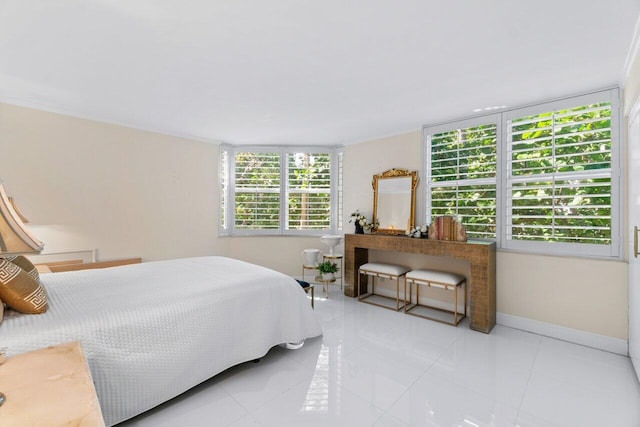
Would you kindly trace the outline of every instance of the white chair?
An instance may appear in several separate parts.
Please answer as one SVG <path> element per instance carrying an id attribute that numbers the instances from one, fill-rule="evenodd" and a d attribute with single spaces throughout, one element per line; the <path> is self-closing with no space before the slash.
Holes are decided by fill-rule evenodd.
<path id="1" fill-rule="evenodd" d="M 404 306 L 399 297 L 399 288 L 400 278 L 404 276 L 410 269 L 406 267 L 392 264 L 376 263 L 368 263 L 361 265 L 358 271 L 358 277 L 357 294 L 358 300 L 389 309 L 401 310 Z M 383 304 L 384 299 L 393 301 L 393 298 L 388 297 L 381 295 L 375 293 L 375 278 L 384 278 L 396 281 L 396 290 L 395 307 Z M 371 284 L 371 291 L 360 296 L 361 282 L 361 278 L 363 275 L 372 277 Z M 375 296 L 377 298 L 371 298 Z"/>

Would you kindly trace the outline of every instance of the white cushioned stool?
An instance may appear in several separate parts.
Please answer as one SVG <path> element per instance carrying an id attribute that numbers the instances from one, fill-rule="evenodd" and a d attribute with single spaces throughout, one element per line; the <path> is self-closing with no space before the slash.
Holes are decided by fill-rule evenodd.
<path id="1" fill-rule="evenodd" d="M 404 309 L 405 313 L 454 325 L 456 325 L 467 315 L 466 300 L 466 278 L 460 274 L 446 272 L 423 269 L 409 271 L 405 277 Z M 454 310 L 448 310 L 424 304 L 419 304 L 419 289 L 421 285 L 440 288 L 454 292 Z M 417 307 L 424 307 L 453 314 L 453 322 L 434 317 L 424 314 L 420 314 L 410 311 Z M 463 293 L 464 314 L 458 311 L 458 291 L 460 288 Z M 412 302 L 414 283 L 416 286 L 416 301 L 414 305 Z M 409 290 L 407 294 L 406 284 L 409 283 Z M 407 295 L 409 299 L 407 302 Z"/>
<path id="2" fill-rule="evenodd" d="M 371 304 L 398 311 L 404 307 L 399 297 L 399 288 L 400 278 L 404 276 L 410 269 L 406 267 L 392 264 L 376 263 L 368 263 L 361 265 L 358 271 L 358 279 L 357 294 L 358 300 Z M 383 304 L 384 299 L 393 300 L 392 298 L 381 295 L 375 293 L 375 278 L 378 277 L 396 280 L 396 290 L 395 307 Z M 362 275 L 372 276 L 371 292 L 360 295 L 361 284 L 360 283 Z M 366 300 L 374 296 L 377 297 L 368 301 Z"/>

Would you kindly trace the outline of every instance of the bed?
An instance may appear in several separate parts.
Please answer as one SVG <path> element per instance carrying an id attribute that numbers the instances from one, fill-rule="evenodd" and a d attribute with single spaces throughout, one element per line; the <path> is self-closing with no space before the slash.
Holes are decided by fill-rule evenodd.
<path id="1" fill-rule="evenodd" d="M 301 343 L 307 338 L 321 335 L 321 329 L 304 291 L 294 279 L 266 268 L 226 257 L 199 257 L 153 262 L 96 270 L 89 270 L 40 275 L 48 294 L 49 310 L 42 315 L 30 315 L 8 312 L 0 326 L 0 347 L 7 347 L 7 356 L 77 339 L 82 345 L 90 366 L 106 425 L 113 425 L 130 418 L 174 397 L 232 366 L 264 356 L 272 346 L 287 343 Z"/>

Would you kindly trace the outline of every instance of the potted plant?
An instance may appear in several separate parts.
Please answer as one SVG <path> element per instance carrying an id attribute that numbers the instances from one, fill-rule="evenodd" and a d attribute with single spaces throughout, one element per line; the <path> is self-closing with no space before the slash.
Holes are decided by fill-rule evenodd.
<path id="1" fill-rule="evenodd" d="M 317 267 L 322 276 L 323 280 L 334 280 L 334 273 L 338 271 L 338 267 L 336 263 L 329 261 L 325 261 L 317 265 Z"/>

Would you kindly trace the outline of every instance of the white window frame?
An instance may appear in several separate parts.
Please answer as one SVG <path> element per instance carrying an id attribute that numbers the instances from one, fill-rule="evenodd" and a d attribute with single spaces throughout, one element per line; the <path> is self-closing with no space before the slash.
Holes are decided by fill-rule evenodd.
<path id="1" fill-rule="evenodd" d="M 429 172 L 431 163 L 429 139 L 431 134 L 434 134 L 486 124 L 493 124 L 495 119 L 498 125 L 496 187 L 496 241 L 498 249 L 554 255 L 611 258 L 621 259 L 622 254 L 621 245 L 623 241 L 621 226 L 621 178 L 622 172 L 619 88 L 614 88 L 509 110 L 494 114 L 468 118 L 442 124 L 423 126 L 423 150 L 422 175 L 425 179 L 424 194 L 424 217 L 426 225 L 431 222 L 431 202 L 430 187 L 441 183 L 432 184 Z M 509 121 L 521 117 L 539 114 L 555 110 L 567 109 L 602 102 L 611 102 L 611 245 L 605 245 L 517 240 L 508 239 L 507 221 L 511 195 L 509 186 L 511 182 L 509 175 L 511 166 L 508 145 Z"/>
<path id="2" fill-rule="evenodd" d="M 510 215 L 509 208 L 510 202 L 512 181 L 510 177 L 511 170 L 508 135 L 510 121 L 517 118 L 539 114 L 556 110 L 570 109 L 578 106 L 606 102 L 611 102 L 611 168 L 610 172 L 611 184 L 611 244 L 607 245 L 533 241 L 508 239 L 508 224 L 504 224 L 502 248 L 517 251 L 535 252 L 556 255 L 564 255 L 620 258 L 621 254 L 621 243 L 622 239 L 620 227 L 620 194 L 621 162 L 619 94 L 617 88 L 608 90 L 596 92 L 511 110 L 502 113 L 503 129 L 503 161 L 501 165 L 502 175 L 502 200 L 504 200 L 502 216 L 506 218 Z M 590 173 L 595 177 L 602 172 Z"/>
<path id="3" fill-rule="evenodd" d="M 271 235 L 316 236 L 330 233 L 336 235 L 342 228 L 339 222 L 339 212 L 342 208 L 342 196 L 340 167 L 343 151 L 342 147 L 310 146 L 241 146 L 222 144 L 220 148 L 219 167 L 219 202 L 224 204 L 225 222 L 218 221 L 219 236 L 250 236 Z M 280 193 L 279 224 L 278 229 L 261 229 L 235 228 L 235 155 L 240 152 L 265 153 L 278 153 L 280 160 L 280 180 L 279 195 Z M 294 230 L 286 229 L 289 217 L 288 204 L 288 197 L 289 191 L 288 184 L 289 172 L 287 162 L 287 156 L 291 153 L 327 153 L 331 155 L 330 182 L 330 227 L 325 229 L 311 230 Z M 225 154 L 227 163 L 225 171 L 222 167 L 222 158 Z M 226 179 L 226 186 L 222 183 Z"/>
<path id="4" fill-rule="evenodd" d="M 450 131 L 458 129 L 465 129 L 483 125 L 488 125 L 492 124 L 496 126 L 496 131 L 497 141 L 500 141 L 502 129 L 501 118 L 499 114 L 481 116 L 465 119 L 451 123 L 423 127 L 423 144 L 424 162 L 422 162 L 421 174 L 425 179 L 426 184 L 424 187 L 425 224 L 430 224 L 432 220 L 431 207 L 432 199 L 430 189 L 434 186 L 446 186 L 480 184 L 495 184 L 496 188 L 496 241 L 500 240 L 500 197 L 498 192 L 500 179 L 501 152 L 499 148 L 496 151 L 496 178 L 490 178 L 456 180 L 434 183 L 429 172 L 431 165 L 431 151 L 430 147 L 431 135 Z"/>

